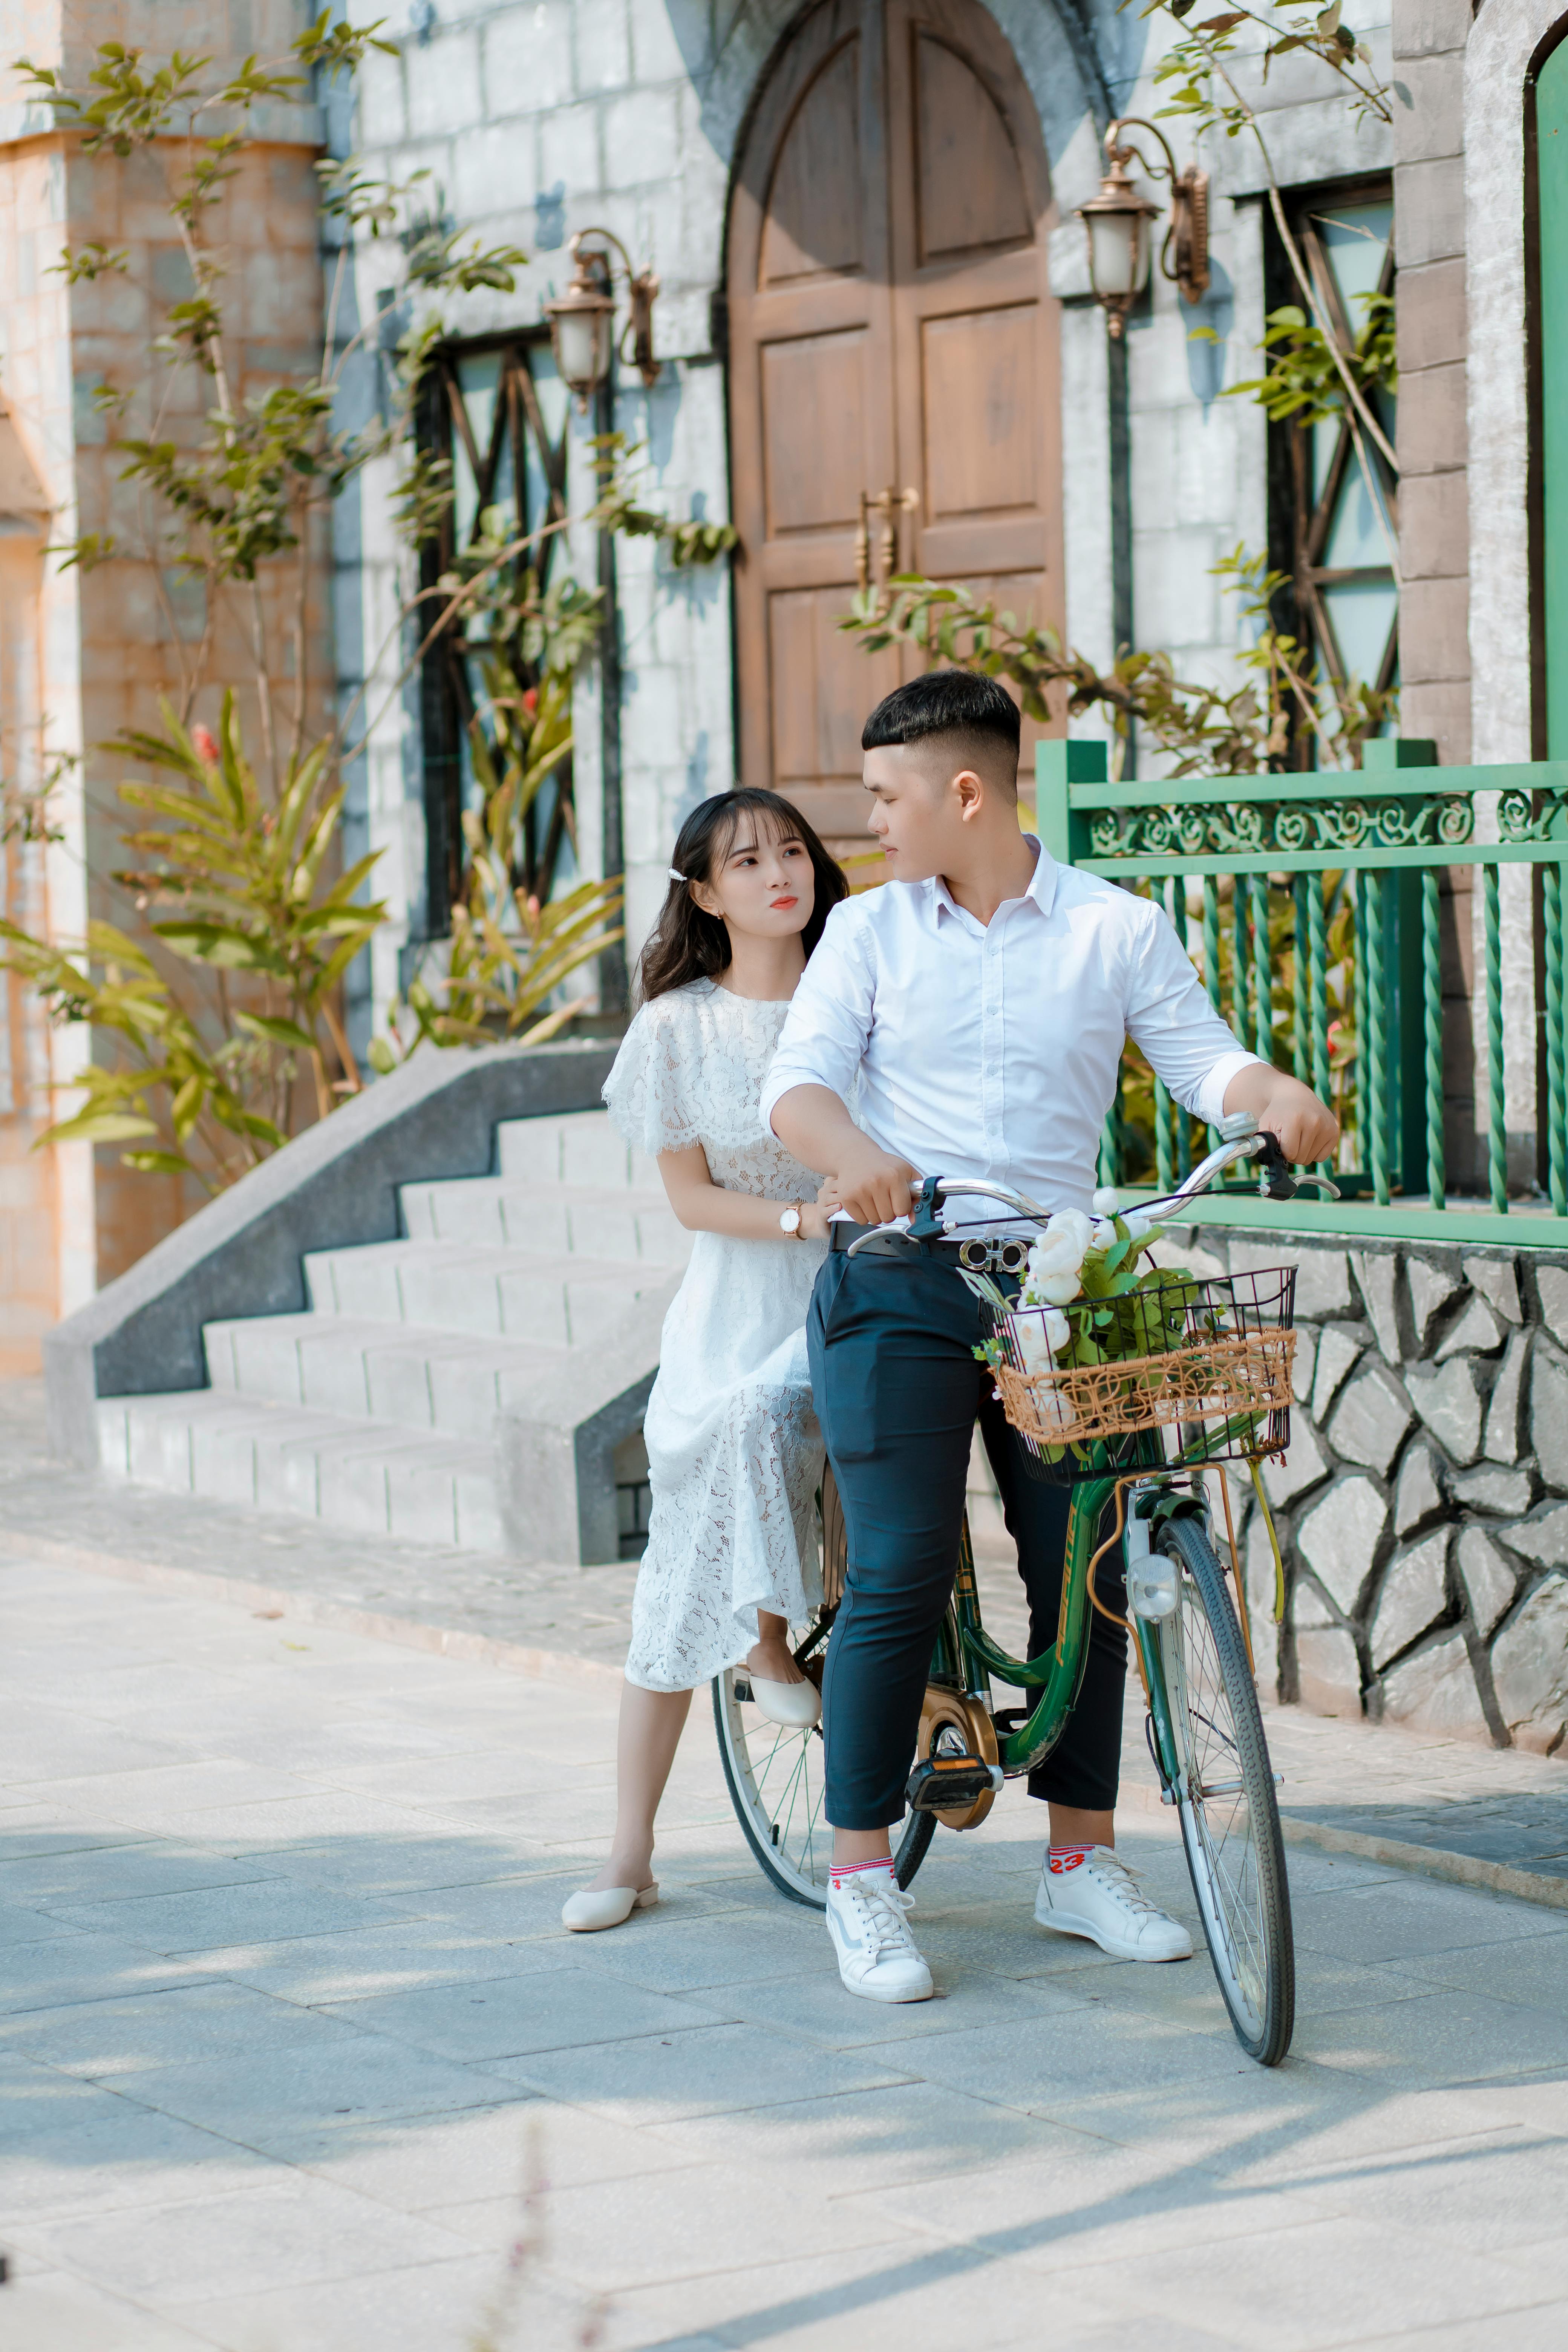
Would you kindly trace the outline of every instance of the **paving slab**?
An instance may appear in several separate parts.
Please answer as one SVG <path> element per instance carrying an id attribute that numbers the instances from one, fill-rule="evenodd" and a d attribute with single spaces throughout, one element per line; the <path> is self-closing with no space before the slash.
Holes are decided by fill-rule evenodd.
<path id="1" fill-rule="evenodd" d="M 1141 1969 L 1033 1924 L 1041 1811 L 1013 1791 L 973 1837 L 940 1836 L 914 1892 L 942 1999 L 890 2012 L 843 1993 L 818 1919 L 770 1894 L 729 1814 L 709 1724 L 697 1719 L 676 1763 L 658 1910 L 598 1938 L 563 1933 L 560 1900 L 599 1864 L 616 1695 L 609 1678 L 550 1678 L 15 1555 L 0 1562 L 0 1678 L 68 1723 L 68 1787 L 0 1786 L 0 1901 L 12 1931 L 0 1971 L 26 2004 L 0 2012 L 0 2233 L 16 2277 L 0 2294 L 5 2352 L 471 2352 L 483 2335 L 534 2351 L 923 2350 L 955 2336 L 996 2346 L 1103 2352 L 1138 2339 L 1172 2352 L 1540 2344 L 1568 2302 L 1560 2215 L 1568 2183 L 1568 1927 L 1552 1908 L 1324 1847 L 1291 1847 L 1302 1998 L 1295 2051 L 1272 2074 L 1252 2066 L 1231 2036 L 1206 1960 Z M 1175 1826 L 1131 1769 L 1119 1840 L 1157 1898 L 1196 1925 Z M 231 1769 L 287 1774 L 300 1796 L 156 1809 L 138 1802 L 143 1773 L 200 1774 L 220 1793 Z M 92 1740 L 145 1720 L 180 1760 L 93 1771 Z M 1303 1762 L 1331 1785 L 1350 1752 L 1331 1726 L 1303 1738 Z M 1409 1742 L 1447 1789 L 1464 1770 L 1443 1743 Z M 284 1809 L 298 1802 L 318 1824 L 301 1840 Z"/>
<path id="2" fill-rule="evenodd" d="M 626 1647 L 635 1570 L 514 1562 L 379 1537 L 361 1538 L 290 1517 L 118 1486 L 49 1460 L 45 1448 L 41 1382 L 0 1381 L 0 1548 L 139 1581 L 166 1607 L 181 1593 L 227 1599 L 313 1633 L 372 1633 L 386 1643 L 489 1663 L 506 1673 L 550 1673 L 563 1685 L 595 1680 L 613 1688 Z M 1267 1712 L 1288 1840 L 1568 1909 L 1568 1762 L 1273 1706 Z M 312 1821 L 331 1831 L 349 1819 L 353 1788 L 478 1822 L 510 1816 L 531 1784 L 525 1767 L 484 1737 L 489 1710 L 468 1725 L 457 1718 L 391 1773 L 378 1769 L 398 1756 L 398 1733 L 385 1723 L 343 1734 L 336 1795 L 250 1818 L 256 1837 L 310 1837 Z M 988 1622 L 1004 1642 L 1025 1638 L 1021 1591 L 1005 1533 L 986 1531 L 977 1561 Z M 611 1779 L 599 1748 L 597 1794 L 561 1820 L 569 1838 L 591 1842 L 605 1835 Z M 265 1723 L 230 1748 L 231 1761 L 265 1769 L 280 1747 Z M 117 1673 L 128 1731 L 140 1738 L 142 1667 L 122 1659 Z M 79 1685 L 103 1668 L 84 1642 L 73 1652 Z M 1128 1763 L 1142 1769 L 1142 1730 L 1130 1710 Z M 167 1831 L 171 1818 L 143 1811 L 130 1817 Z M 310 1749 L 289 1745 L 296 1760 L 316 1760 Z M 419 1772 L 421 1752 L 437 1769 Z M 557 1765 L 569 1752 L 552 1742 Z"/>

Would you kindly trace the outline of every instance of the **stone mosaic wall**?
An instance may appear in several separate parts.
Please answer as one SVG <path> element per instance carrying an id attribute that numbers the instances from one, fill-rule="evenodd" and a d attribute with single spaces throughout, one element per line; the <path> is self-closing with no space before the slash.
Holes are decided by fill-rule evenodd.
<path id="1" fill-rule="evenodd" d="M 1322 1713 L 1357 1712 L 1426 1731 L 1568 1755 L 1568 1255 L 1411 1245 L 1281 1243 L 1204 1230 L 1201 1251 L 1173 1245 L 1161 1254 L 1205 1272 L 1298 1265 L 1296 1397 L 1289 1456 L 1263 1472 L 1285 1559 L 1288 1602 L 1283 1626 L 1272 1625 L 1274 1570 L 1265 1527 L 1245 1473 L 1230 1479 L 1262 1683 Z"/>

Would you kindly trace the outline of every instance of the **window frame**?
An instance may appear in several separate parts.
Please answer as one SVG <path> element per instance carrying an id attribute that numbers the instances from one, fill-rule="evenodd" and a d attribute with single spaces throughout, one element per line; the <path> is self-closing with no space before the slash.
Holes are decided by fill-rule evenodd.
<path id="1" fill-rule="evenodd" d="M 1347 473 L 1357 458 L 1349 423 L 1342 420 L 1321 490 L 1315 499 L 1310 490 L 1314 426 L 1290 418 L 1268 427 L 1268 497 L 1270 562 L 1291 583 L 1281 598 L 1280 623 L 1304 644 L 1318 676 L 1348 678 L 1344 657 L 1323 591 L 1339 584 L 1362 583 L 1389 586 L 1394 593 L 1394 611 L 1375 676 L 1363 682 L 1387 692 L 1398 676 L 1399 583 L 1394 565 L 1326 566 L 1321 562 Z M 1316 291 L 1345 350 L 1353 349 L 1355 332 L 1314 221 L 1335 207 L 1393 201 L 1392 176 L 1383 174 L 1289 191 L 1286 202 L 1290 228 L 1311 272 Z M 1268 312 L 1289 302 L 1302 306 L 1300 290 L 1276 232 L 1269 228 L 1266 274 Z M 1389 524 L 1398 542 L 1400 477 L 1363 434 L 1363 444 L 1377 478 Z M 1316 746 L 1310 730 L 1293 725 L 1287 765 L 1297 772 L 1313 770 Z M 1376 289 L 1384 295 L 1395 291 L 1398 268 L 1391 236 Z"/>
<path id="2" fill-rule="evenodd" d="M 476 493 L 468 544 L 476 538 L 506 455 L 510 454 L 512 509 L 520 534 L 567 519 L 568 420 L 553 438 L 547 428 L 530 359 L 551 349 L 548 330 L 531 328 L 445 342 L 435 349 L 422 380 L 416 415 L 416 435 L 421 449 L 455 466 L 460 450 L 472 474 Z M 460 901 L 467 860 L 463 830 L 465 738 L 477 714 L 461 615 L 441 629 L 424 652 L 419 678 L 423 802 L 426 823 L 426 887 L 422 944 L 449 937 L 452 908 Z M 521 826 L 521 857 L 513 881 L 528 894 L 548 900 L 556 881 L 563 849 L 579 852 L 571 757 L 556 772 L 549 813 L 541 826 L 538 804 L 526 811 Z M 422 629 L 429 627 L 438 581 L 455 566 L 459 551 L 455 496 L 419 552 Z M 489 435 L 481 451 L 460 382 L 463 362 L 500 353 L 500 368 Z M 557 531 L 540 545 L 533 566 L 546 588 L 566 535 Z M 536 514 L 528 509 L 530 445 L 544 484 L 543 504 Z M 518 657 L 516 667 L 526 686 L 538 683 L 535 667 Z"/>

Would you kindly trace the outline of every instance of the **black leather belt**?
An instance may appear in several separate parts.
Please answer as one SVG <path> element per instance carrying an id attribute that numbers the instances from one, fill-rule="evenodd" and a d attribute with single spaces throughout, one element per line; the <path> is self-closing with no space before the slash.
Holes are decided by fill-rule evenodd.
<path id="1" fill-rule="evenodd" d="M 871 1236 L 857 1253 L 857 1257 L 889 1257 L 915 1261 L 924 1258 L 975 1272 L 983 1271 L 1015 1276 L 1024 1273 L 1030 1242 L 1016 1238 L 950 1236 L 929 1242 L 917 1241 L 906 1233 L 838 1220 L 830 1225 L 830 1247 L 833 1252 L 847 1253 L 863 1236 Z"/>

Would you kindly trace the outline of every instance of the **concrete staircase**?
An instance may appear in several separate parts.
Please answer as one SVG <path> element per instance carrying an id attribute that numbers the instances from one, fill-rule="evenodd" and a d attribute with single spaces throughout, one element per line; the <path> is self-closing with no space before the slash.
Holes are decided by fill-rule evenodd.
<path id="1" fill-rule="evenodd" d="M 506 1121 L 496 1128 L 495 1175 L 398 1186 L 404 1239 L 305 1255 L 309 1311 L 209 1322 L 202 1327 L 210 1388 L 99 1401 L 100 1461 L 110 1477 L 314 1518 L 346 1530 L 533 1559 L 587 1559 L 635 1556 L 645 1523 L 640 1416 L 657 1364 L 658 1330 L 691 1245 L 670 1212 L 654 1163 L 622 1142 L 602 1110 Z"/>

